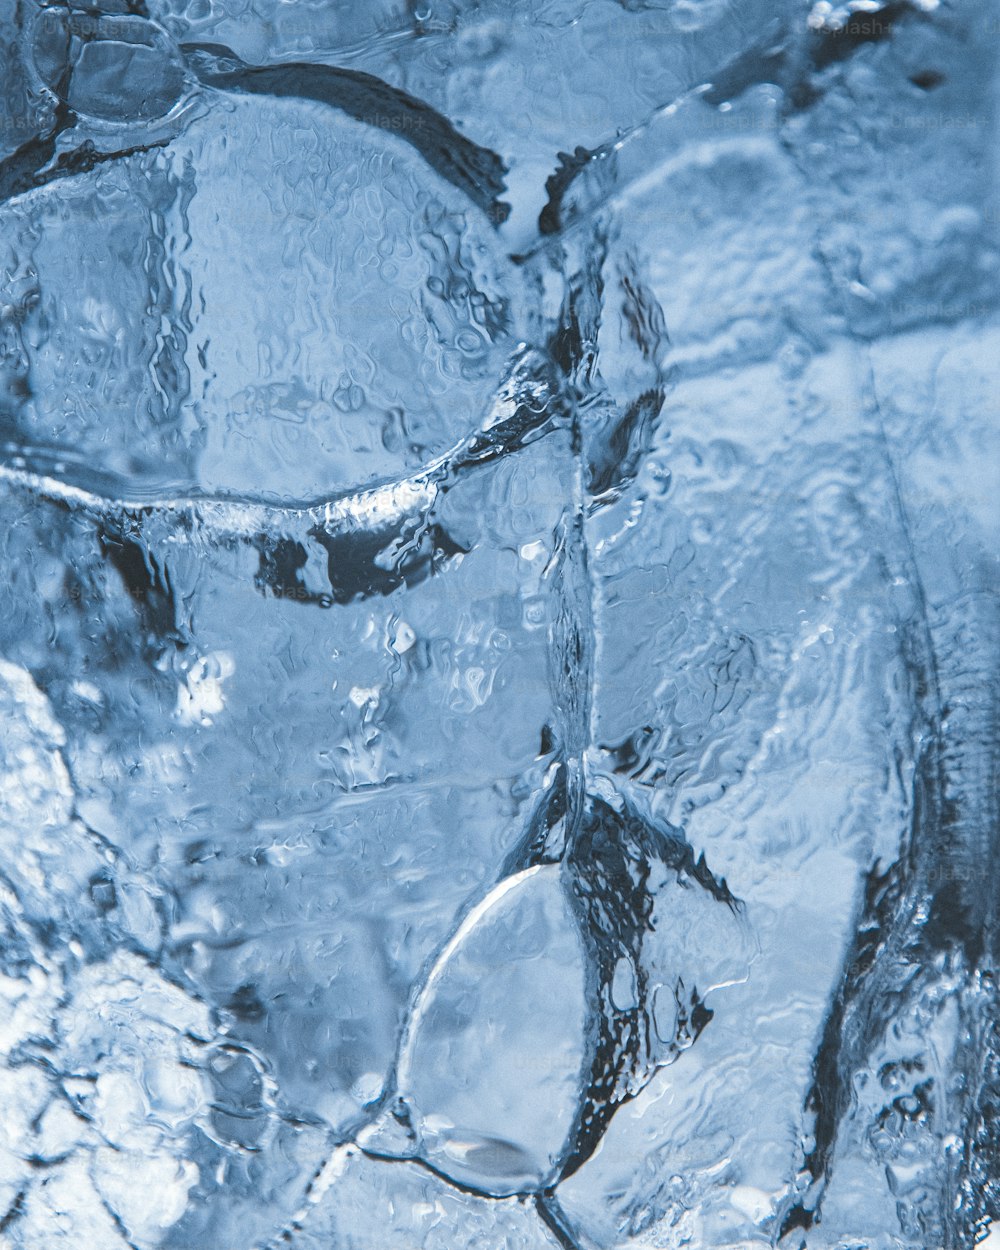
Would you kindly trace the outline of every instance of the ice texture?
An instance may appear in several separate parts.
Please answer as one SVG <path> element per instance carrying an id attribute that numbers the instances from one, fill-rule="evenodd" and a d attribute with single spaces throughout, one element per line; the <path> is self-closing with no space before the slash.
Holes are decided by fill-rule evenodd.
<path id="1" fill-rule="evenodd" d="M 966 0 L 444 0 L 331 4 L 324 0 L 12 0 L 0 17 L 0 1250 L 967 1250 L 1000 1245 L 1000 815 L 998 811 L 1000 200 L 996 156 L 1000 9 Z"/>

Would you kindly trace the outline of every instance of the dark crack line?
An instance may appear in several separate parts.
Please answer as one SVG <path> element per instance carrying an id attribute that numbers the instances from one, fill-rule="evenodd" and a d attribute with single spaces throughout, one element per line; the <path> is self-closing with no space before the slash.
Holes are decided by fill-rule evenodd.
<path id="1" fill-rule="evenodd" d="M 411 1155 L 395 1155 L 379 1151 L 370 1147 L 353 1143 L 360 1153 L 373 1160 L 385 1163 L 400 1164 L 410 1164 L 426 1172 L 447 1185 L 451 1189 L 464 1195 L 488 1202 L 496 1201 L 503 1202 L 514 1200 L 526 1201 L 534 1197 L 535 1192 L 534 1188 L 499 1196 L 455 1179 L 441 1170 L 434 1164 L 418 1154 Z"/>
<path id="2" fill-rule="evenodd" d="M 133 1241 L 123 1220 L 119 1214 L 97 1190 L 95 1185 L 95 1190 L 101 1205 L 107 1214 L 124 1242 L 130 1250 L 140 1250 L 139 1246 Z"/>
<path id="3" fill-rule="evenodd" d="M 99 149 L 89 139 L 76 148 L 60 153 L 54 165 L 49 165 L 50 153 L 42 164 L 32 165 L 33 153 L 25 154 L 24 147 L 0 165 L 0 203 L 58 180 L 90 172 L 100 165 L 124 159 L 167 146 L 171 141 L 170 137 L 162 137 L 147 143 L 106 151 Z M 24 158 L 23 165 L 13 165 L 20 158 Z"/>
<path id="4" fill-rule="evenodd" d="M 331 1133 L 326 1151 L 319 1166 L 315 1169 L 304 1190 L 302 1203 L 291 1219 L 278 1231 L 264 1241 L 255 1243 L 257 1250 L 273 1250 L 277 1247 L 292 1245 L 292 1239 L 302 1232 L 310 1216 L 315 1211 L 327 1188 L 319 1188 L 324 1174 L 334 1161 L 338 1151 L 353 1146 L 352 1142 Z"/>
<path id="5" fill-rule="evenodd" d="M 601 211 L 608 199 L 622 193 L 622 184 L 614 186 L 568 218 L 566 197 L 581 177 L 588 177 L 603 168 L 611 169 L 617 152 L 639 136 L 670 110 L 700 97 L 709 106 L 730 102 L 754 87 L 772 83 L 782 88 L 794 111 L 801 112 L 812 106 L 822 93 L 810 80 L 812 75 L 837 61 L 849 60 L 862 46 L 889 36 L 894 26 L 908 19 L 917 19 L 925 16 L 914 0 L 891 0 L 882 7 L 862 14 L 869 24 L 882 25 L 882 31 L 850 37 L 849 33 L 801 28 L 784 31 L 776 20 L 769 24 L 767 31 L 750 47 L 719 67 L 708 79 L 689 86 L 669 103 L 654 109 L 643 121 L 618 133 L 614 138 L 590 150 L 578 145 L 572 153 L 558 152 L 556 168 L 545 183 L 549 199 L 539 215 L 537 242 L 513 259 L 521 263 L 547 247 L 548 243 L 576 229 L 587 218 Z"/>
<path id="6" fill-rule="evenodd" d="M 12 1203 L 0 1220 L 0 1234 L 5 1233 L 18 1219 L 23 1218 L 26 1209 L 25 1203 L 28 1193 L 28 1188 L 22 1188 L 17 1193 Z"/>
<path id="7" fill-rule="evenodd" d="M 536 1195 L 533 1202 L 541 1220 L 555 1238 L 562 1250 L 586 1250 L 573 1227 L 554 1191 L 550 1190 Z"/>
<path id="8" fill-rule="evenodd" d="M 360 71 L 307 62 L 255 66 L 245 63 L 227 47 L 219 44 L 184 43 L 179 50 L 202 84 L 224 91 L 311 100 L 339 110 L 358 121 L 387 130 L 412 146 L 437 173 L 462 191 L 498 226 L 510 214 L 510 206 L 498 199 L 505 187 L 506 166 L 497 154 L 472 142 L 430 105 L 372 75 Z"/>

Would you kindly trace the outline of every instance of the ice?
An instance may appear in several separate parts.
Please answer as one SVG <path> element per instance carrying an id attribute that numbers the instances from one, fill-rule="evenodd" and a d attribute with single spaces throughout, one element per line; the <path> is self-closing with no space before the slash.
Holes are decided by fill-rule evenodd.
<path id="1" fill-rule="evenodd" d="M 585 964 L 582 939 L 560 884 L 558 867 L 537 865 L 507 878 L 470 913 L 436 962 L 410 1016 L 396 1076 L 397 1088 L 413 1128 L 422 1142 L 418 1153 L 445 1175 L 497 1197 L 543 1187 L 553 1178 L 574 1122 L 586 1032 Z"/>
<path id="2" fill-rule="evenodd" d="M 68 183 L 58 180 L 7 209 L 6 243 L 32 275 L 19 297 L 25 312 L 18 331 L 30 363 L 30 391 L 16 415 L 19 442 L 49 463 L 56 456 L 77 464 L 82 485 L 99 465 L 105 492 L 121 496 L 192 491 L 310 500 L 398 476 L 445 451 L 478 424 L 506 355 L 516 346 L 522 317 L 517 276 L 468 200 L 437 179 L 394 131 L 378 153 L 368 146 L 369 127 L 314 99 L 287 99 L 282 90 L 277 99 L 234 96 L 194 117 L 169 146 L 104 165 Z M 144 258 L 123 283 L 120 259 L 132 251 Z M 290 155 L 261 168 L 262 144 Z M 127 435 L 108 445 L 108 421 Z M 289 264 L 293 238 L 302 263 Z M 78 359 L 71 344 L 86 343 Z"/>
<path id="3" fill-rule="evenodd" d="M 300 1250 L 322 1250 L 334 1243 L 348 1250 L 368 1250 L 370 1246 L 388 1244 L 401 1250 L 476 1250 L 483 1245 L 496 1245 L 515 1250 L 553 1250 L 554 1243 L 541 1218 L 531 1208 L 514 1198 L 492 1200 L 462 1192 L 417 1165 L 406 1161 L 388 1162 L 369 1157 L 353 1147 L 345 1147 L 329 1172 L 330 1185 L 300 1233 L 291 1242 Z"/>
<path id="4" fill-rule="evenodd" d="M 992 1242 L 1000 1226 L 997 839 L 997 396 L 996 13 L 969 3 L 628 0 L 333 5 L 270 0 L 25 0 L 0 15 L 0 762 L 0 1250 L 454 1250 L 481 1245 L 531 1250 L 959 1250 Z"/>

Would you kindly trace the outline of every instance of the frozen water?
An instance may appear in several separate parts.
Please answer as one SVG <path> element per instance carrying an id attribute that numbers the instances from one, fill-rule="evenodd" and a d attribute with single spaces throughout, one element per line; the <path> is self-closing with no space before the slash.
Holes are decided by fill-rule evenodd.
<path id="1" fill-rule="evenodd" d="M 0 1250 L 462 1250 L 483 1245 L 531 1250 L 961 1250 L 1000 1239 L 1000 822 L 997 809 L 998 289 L 995 8 L 955 3 L 635 0 L 330 5 L 318 0 L 21 0 L 0 12 L 0 762 Z"/>
<path id="2" fill-rule="evenodd" d="M 411 1014 L 396 1078 L 405 1111 L 420 1139 L 422 1156 L 446 1175 L 499 1197 L 542 1187 L 558 1173 L 558 1163 L 574 1122 L 587 1029 L 583 944 L 554 865 L 536 865 L 507 878 L 470 913 L 433 968 Z"/>

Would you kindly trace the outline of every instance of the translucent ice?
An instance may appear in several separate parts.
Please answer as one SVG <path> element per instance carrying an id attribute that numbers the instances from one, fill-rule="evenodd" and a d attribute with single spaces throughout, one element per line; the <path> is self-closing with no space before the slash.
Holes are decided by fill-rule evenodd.
<path id="1" fill-rule="evenodd" d="M 465 1247 L 580 1250 L 962 1250 L 1000 1238 L 1000 1094 L 997 755 L 997 395 L 996 14 L 971 3 L 634 0 L 330 5 L 314 0 L 21 0 L 0 18 L 0 1250 L 461 1250 Z"/>

